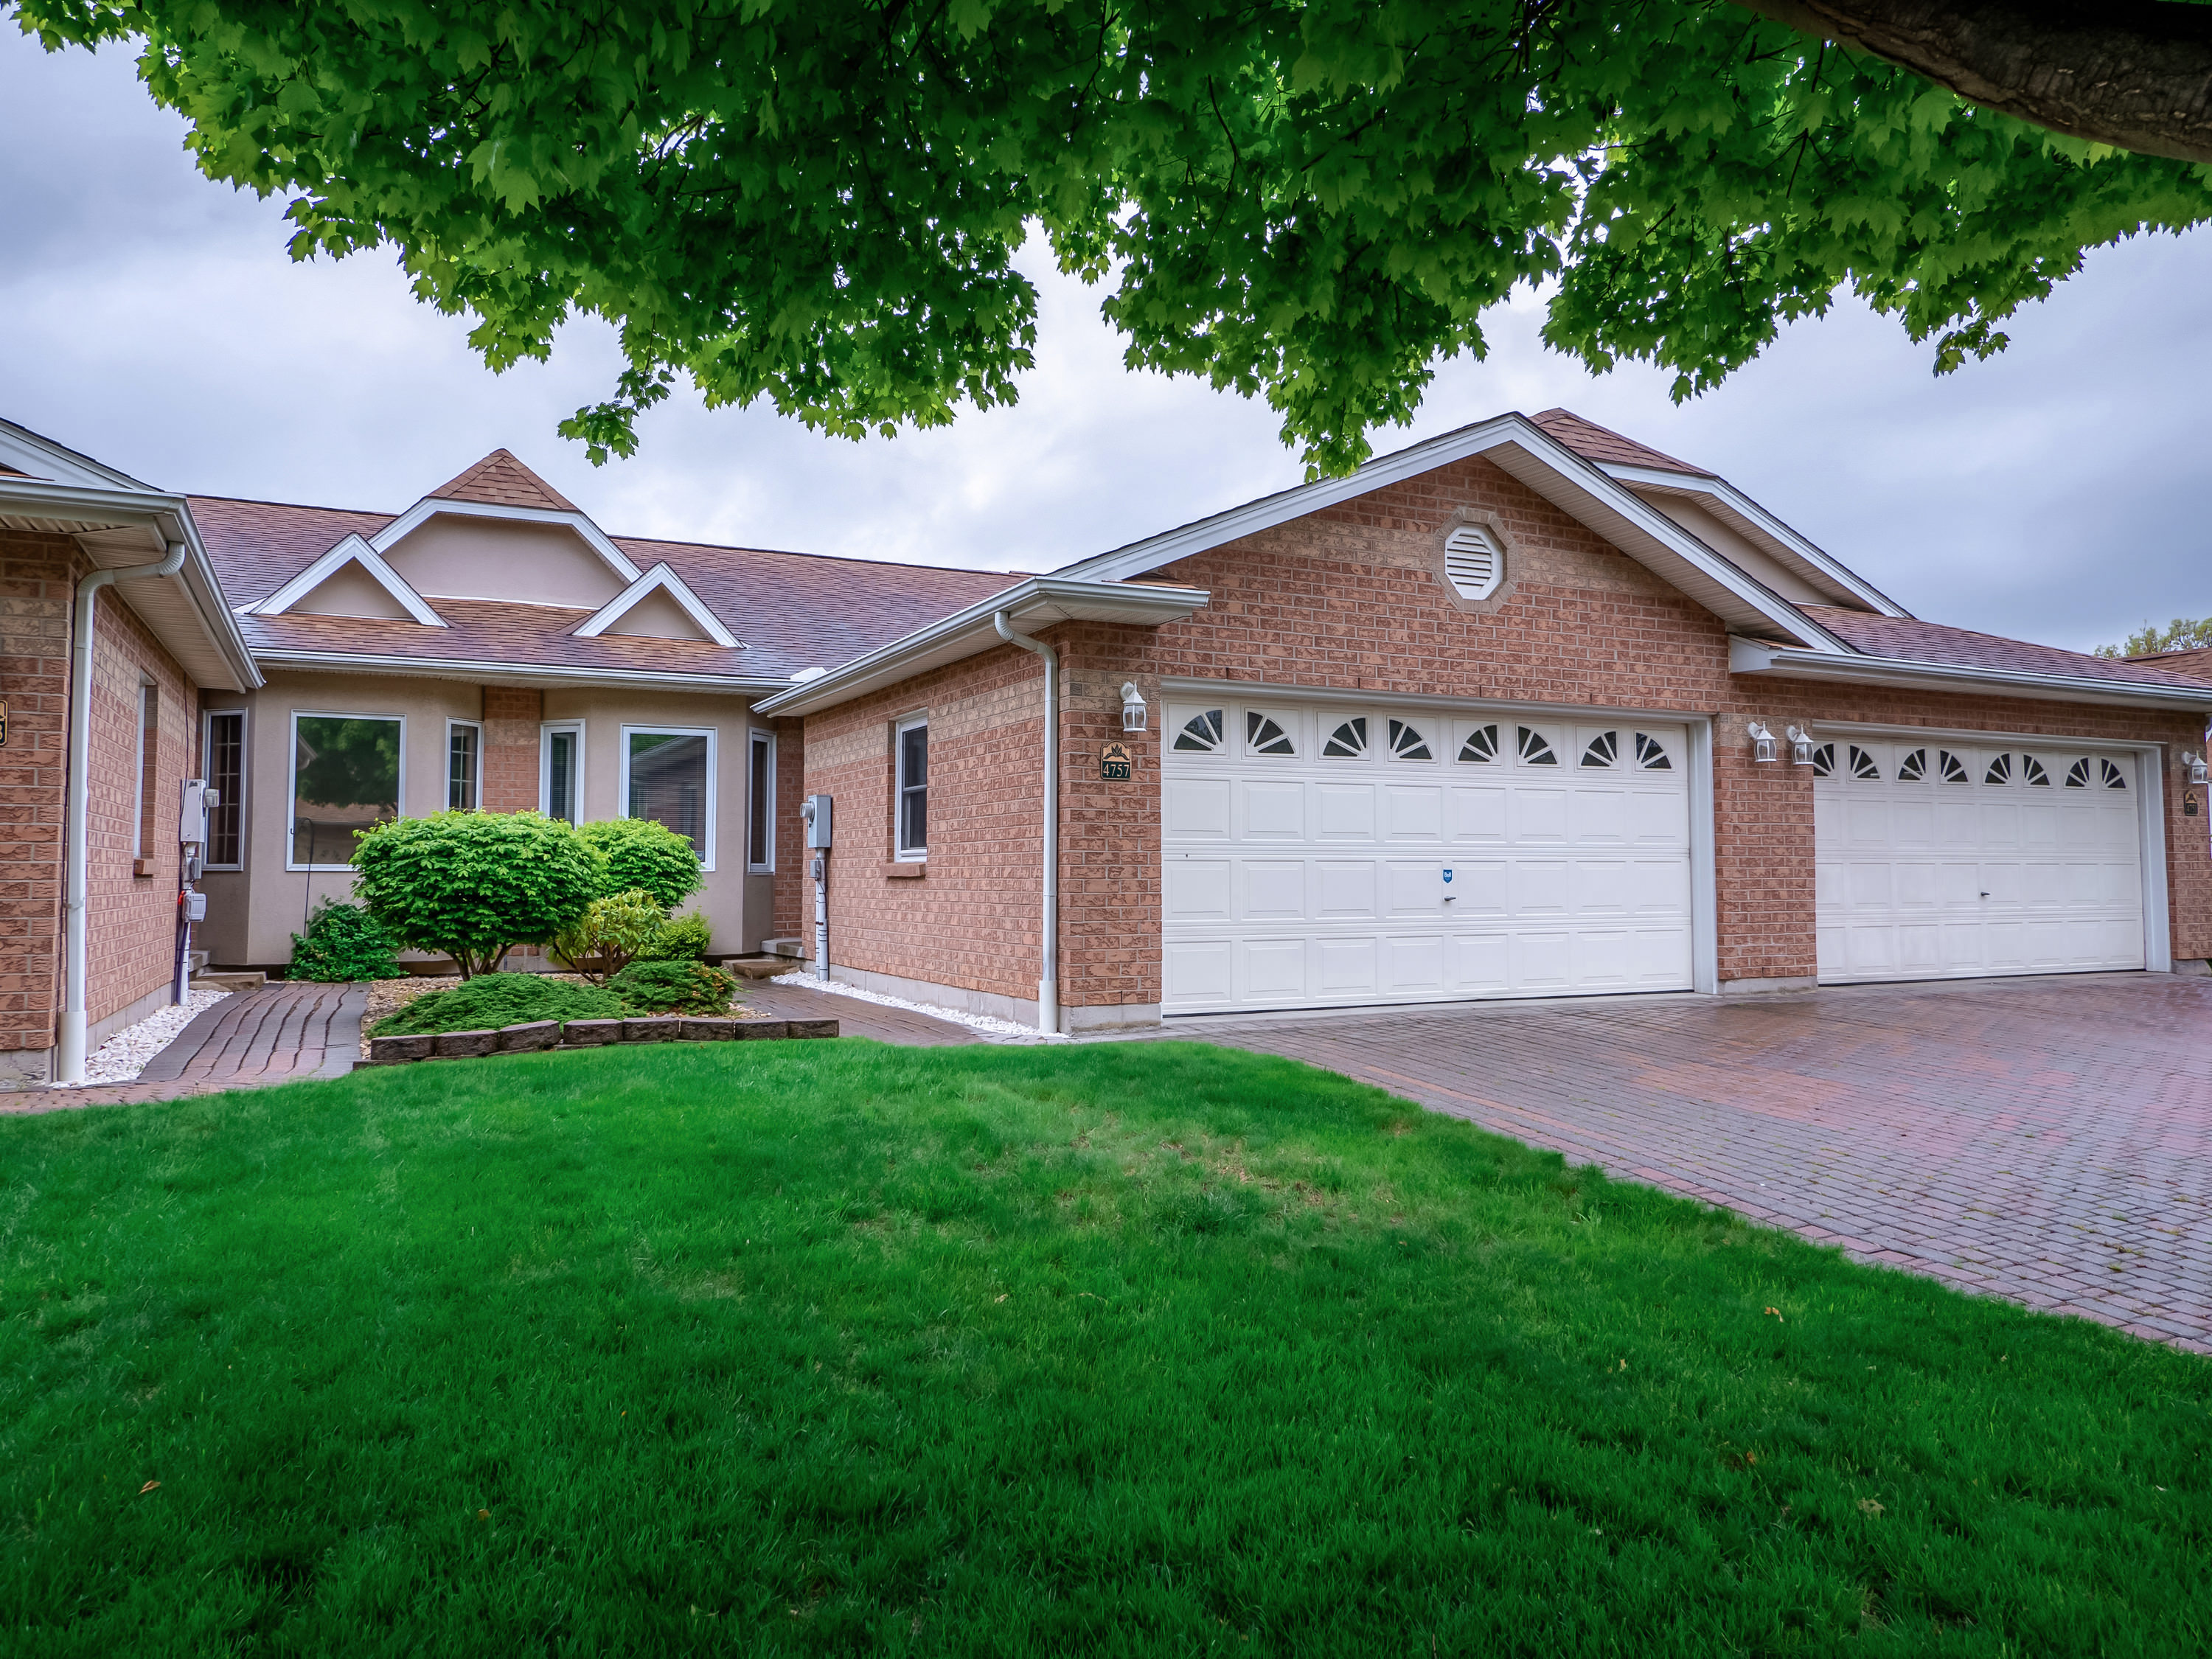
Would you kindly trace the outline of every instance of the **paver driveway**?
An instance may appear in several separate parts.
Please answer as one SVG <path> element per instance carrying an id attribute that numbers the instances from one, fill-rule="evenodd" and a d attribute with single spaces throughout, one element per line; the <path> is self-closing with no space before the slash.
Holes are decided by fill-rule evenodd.
<path id="1" fill-rule="evenodd" d="M 2134 974 L 1938 986 L 1850 988 L 1762 1000 L 1601 1000 L 1519 1008 L 1506 1005 L 1185 1027 L 1170 1033 L 1307 1060 L 1608 1171 L 1712 1202 L 1871 1259 L 2044 1309 L 2081 1315 L 2179 1346 L 2212 1352 L 2212 980 Z"/>

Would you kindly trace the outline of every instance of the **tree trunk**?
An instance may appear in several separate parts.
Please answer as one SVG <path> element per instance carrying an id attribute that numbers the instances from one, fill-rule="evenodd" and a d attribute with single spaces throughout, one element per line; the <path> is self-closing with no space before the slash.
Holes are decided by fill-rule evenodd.
<path id="1" fill-rule="evenodd" d="M 1978 104 L 2057 132 L 2142 154 L 2212 163 L 2212 5 L 2132 0 L 2070 4 L 2038 0 L 1734 0 L 1756 14 L 1897 64 Z"/>

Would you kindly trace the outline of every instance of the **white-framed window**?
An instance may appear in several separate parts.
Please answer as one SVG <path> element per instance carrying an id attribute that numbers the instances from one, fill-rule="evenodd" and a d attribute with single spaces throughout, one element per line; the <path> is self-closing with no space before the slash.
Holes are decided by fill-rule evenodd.
<path id="1" fill-rule="evenodd" d="M 544 815 L 572 824 L 582 822 L 586 727 L 584 721 L 544 723 L 541 726 L 540 810 Z"/>
<path id="2" fill-rule="evenodd" d="M 774 732 L 755 730 L 750 732 L 748 752 L 746 862 L 749 872 L 769 872 L 775 869 L 775 739 Z"/>
<path id="3" fill-rule="evenodd" d="M 343 871 L 352 868 L 356 831 L 402 815 L 405 725 L 395 715 L 300 711 L 292 715 L 289 797 L 291 805 L 287 869 Z"/>
<path id="4" fill-rule="evenodd" d="M 895 851 L 897 860 L 926 861 L 927 840 L 928 726 L 927 714 L 900 720 L 895 726 L 894 748 L 896 771 Z"/>
<path id="5" fill-rule="evenodd" d="M 204 776 L 216 797 L 216 804 L 209 810 L 204 867 L 213 870 L 239 870 L 243 868 L 244 799 L 246 785 L 246 736 L 247 713 L 243 709 L 210 711 L 206 717 L 203 750 Z"/>
<path id="6" fill-rule="evenodd" d="M 618 815 L 656 821 L 685 838 L 699 855 L 703 870 L 714 870 L 714 789 L 716 769 L 716 733 L 714 729 L 624 726 L 621 729 Z"/>
<path id="7" fill-rule="evenodd" d="M 143 681 L 140 688 L 134 784 L 133 828 L 134 859 L 153 858 L 156 837 L 155 827 L 158 802 L 157 772 L 160 714 L 160 693 L 158 684 Z"/>
<path id="8" fill-rule="evenodd" d="M 482 804 L 483 736 L 480 722 L 450 719 L 447 723 L 447 778 L 446 806 L 447 811 L 480 811 Z"/>

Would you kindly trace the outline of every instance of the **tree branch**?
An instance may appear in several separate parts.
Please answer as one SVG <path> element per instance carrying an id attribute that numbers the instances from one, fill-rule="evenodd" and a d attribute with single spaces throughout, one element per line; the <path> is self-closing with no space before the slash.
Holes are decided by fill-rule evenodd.
<path id="1" fill-rule="evenodd" d="M 1734 3 L 1776 21 L 1899 64 L 1975 103 L 2057 132 L 2145 155 L 2212 164 L 2212 6 L 2163 0 L 1734 0 Z"/>

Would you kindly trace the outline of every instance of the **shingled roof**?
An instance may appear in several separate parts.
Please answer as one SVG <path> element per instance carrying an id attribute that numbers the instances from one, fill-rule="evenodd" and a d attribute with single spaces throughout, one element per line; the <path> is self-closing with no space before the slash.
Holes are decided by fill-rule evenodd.
<path id="1" fill-rule="evenodd" d="M 1562 408 L 1554 408 L 1528 417 L 1532 422 L 1572 452 L 1594 463 L 1631 465 L 1706 477 L 1717 476 L 1709 471 L 1674 459 Z"/>
<path id="2" fill-rule="evenodd" d="M 2104 658 L 1908 618 L 1891 617 L 1838 607 L 1802 605 L 1796 608 L 1854 649 L 1868 655 L 1899 660 L 2153 685 L 2202 687 L 2203 680 L 2137 660 Z"/>
<path id="3" fill-rule="evenodd" d="M 504 447 L 496 449 L 453 479 L 429 493 L 430 498 L 569 513 L 579 511 Z"/>

